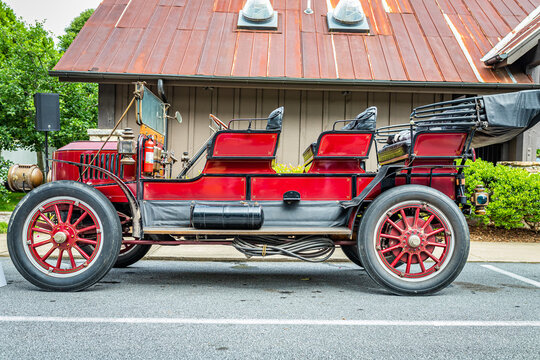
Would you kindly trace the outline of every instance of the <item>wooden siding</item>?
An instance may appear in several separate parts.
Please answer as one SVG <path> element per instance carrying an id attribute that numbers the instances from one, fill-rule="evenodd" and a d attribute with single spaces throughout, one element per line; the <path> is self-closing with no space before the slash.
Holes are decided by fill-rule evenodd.
<path id="1" fill-rule="evenodd" d="M 285 106 L 282 135 L 277 153 L 277 162 L 295 165 L 303 163 L 302 154 L 309 144 L 316 141 L 320 132 L 331 129 L 334 121 L 353 118 L 369 106 L 378 106 L 377 126 L 382 126 L 408 122 L 412 107 L 450 99 L 450 94 L 361 92 L 344 93 L 336 91 L 304 91 L 261 89 L 208 88 L 196 87 L 167 87 L 166 91 L 172 104 L 171 113 L 177 110 L 181 112 L 184 121 L 180 125 L 174 121 L 170 121 L 170 144 L 178 159 L 185 150 L 192 156 L 211 135 L 209 114 L 213 113 L 225 122 L 233 118 L 265 118 L 271 111 L 280 106 Z M 133 85 L 116 85 L 116 114 L 122 114 L 132 95 Z M 138 127 L 135 123 L 135 111 L 132 109 L 122 127 L 132 127 L 135 131 Z M 372 148 L 370 159 L 366 162 L 368 170 L 376 170 L 375 152 Z M 265 121 L 260 121 L 255 123 L 255 128 L 265 128 Z M 196 173 L 202 168 L 202 164 L 198 165 Z"/>

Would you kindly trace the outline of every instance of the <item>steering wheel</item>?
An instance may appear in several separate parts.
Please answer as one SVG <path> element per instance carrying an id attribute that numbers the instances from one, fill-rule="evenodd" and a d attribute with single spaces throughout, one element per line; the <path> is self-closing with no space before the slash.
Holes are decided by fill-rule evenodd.
<path id="1" fill-rule="evenodd" d="M 229 128 L 228 125 L 227 125 L 214 115 L 212 114 L 209 115 L 209 116 L 211 120 L 213 120 L 216 125 L 221 129 L 225 129 L 227 130 Z"/>

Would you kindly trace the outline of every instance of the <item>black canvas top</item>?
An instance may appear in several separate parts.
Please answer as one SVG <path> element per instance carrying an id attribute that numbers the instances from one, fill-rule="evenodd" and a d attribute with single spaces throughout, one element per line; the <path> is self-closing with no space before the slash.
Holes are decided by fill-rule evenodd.
<path id="1" fill-rule="evenodd" d="M 527 90 L 519 92 L 483 96 L 488 125 L 485 129 L 477 130 L 472 143 L 472 147 L 476 148 L 498 143 L 506 142 L 511 139 L 540 122 L 540 90 Z"/>

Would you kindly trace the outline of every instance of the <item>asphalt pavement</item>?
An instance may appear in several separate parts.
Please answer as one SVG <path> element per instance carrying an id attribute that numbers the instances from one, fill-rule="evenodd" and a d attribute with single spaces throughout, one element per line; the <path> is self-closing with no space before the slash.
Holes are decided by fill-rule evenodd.
<path id="1" fill-rule="evenodd" d="M 540 264 L 500 263 L 468 263 L 459 277 L 452 285 L 434 296 L 420 297 L 403 297 L 391 295 L 371 281 L 364 271 L 351 263 L 223 262 L 142 261 L 127 269 L 114 269 L 99 283 L 86 291 L 75 293 L 57 293 L 41 291 L 22 278 L 7 258 L 0 258 L 8 283 L 0 292 L 0 359 L 73 359 L 77 358 L 138 359 L 142 358 L 163 359 L 344 359 L 361 358 L 408 359 L 412 358 L 433 359 L 538 359 L 540 355 Z"/>

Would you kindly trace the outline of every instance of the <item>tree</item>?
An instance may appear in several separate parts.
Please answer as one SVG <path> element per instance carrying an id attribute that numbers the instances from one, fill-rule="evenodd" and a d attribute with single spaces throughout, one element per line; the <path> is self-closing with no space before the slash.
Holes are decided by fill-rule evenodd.
<path id="1" fill-rule="evenodd" d="M 69 47 L 76 37 L 81 30 L 84 25 L 88 20 L 94 12 L 94 9 L 88 9 L 84 11 L 79 15 L 75 18 L 65 30 L 66 34 L 59 37 L 59 46 L 61 51 L 65 52 Z"/>
<path id="2" fill-rule="evenodd" d="M 43 150 L 44 134 L 36 131 L 34 127 L 35 121 L 34 94 L 40 92 L 60 94 L 61 131 L 50 133 L 50 145 L 56 147 L 61 147 L 72 141 L 87 139 L 87 129 L 97 126 L 97 111 L 98 97 L 96 84 L 82 83 L 62 83 L 56 78 L 49 76 L 49 72 L 59 60 L 62 53 L 56 49 L 53 39 L 40 23 L 27 25 L 17 18 L 12 10 L 0 0 L 0 151 L 23 148 L 39 152 Z"/>

